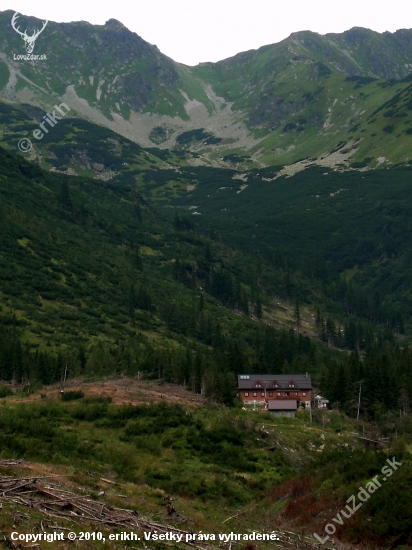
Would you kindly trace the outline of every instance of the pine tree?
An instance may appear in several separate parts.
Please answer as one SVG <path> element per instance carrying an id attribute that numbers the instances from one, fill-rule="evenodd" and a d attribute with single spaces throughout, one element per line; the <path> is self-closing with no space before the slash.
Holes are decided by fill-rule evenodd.
<path id="1" fill-rule="evenodd" d="M 301 322 L 301 317 L 299 300 L 297 297 L 295 302 L 294 319 L 295 317 L 298 332 L 300 332 Z"/>
<path id="2" fill-rule="evenodd" d="M 263 314 L 263 312 L 260 297 L 261 296 L 257 295 L 256 300 L 255 313 L 257 318 L 260 319 L 262 318 Z"/>
<path id="3" fill-rule="evenodd" d="M 153 303 L 151 295 L 143 286 L 144 285 L 140 285 L 139 290 L 136 297 L 135 304 L 136 302 L 136 307 L 145 311 L 151 312 L 153 308 Z"/>
<path id="4" fill-rule="evenodd" d="M 135 308 L 137 304 L 136 298 L 136 294 L 135 290 L 134 283 L 133 283 L 130 288 L 128 302 L 129 315 L 131 324 L 133 327 L 135 324 Z"/>
<path id="5" fill-rule="evenodd" d="M 79 367 L 81 374 L 84 370 L 87 362 L 86 352 L 85 348 L 83 344 L 80 344 L 78 348 L 77 359 L 79 366 Z"/>
<path id="6" fill-rule="evenodd" d="M 250 313 L 248 299 L 246 291 L 244 291 L 242 292 L 241 305 L 241 309 L 244 314 L 248 316 L 249 316 Z"/>
<path id="7" fill-rule="evenodd" d="M 139 223 L 143 222 L 142 221 L 142 210 L 140 205 L 139 202 L 136 201 L 134 204 L 134 214 Z"/>
<path id="8" fill-rule="evenodd" d="M 173 225 L 175 230 L 177 231 L 181 230 L 181 222 L 179 217 L 176 211 L 175 213 L 174 223 Z"/>
<path id="9" fill-rule="evenodd" d="M 334 321 L 329 317 L 328 317 L 326 321 L 326 331 L 327 341 L 329 346 L 334 345 L 336 338 L 336 329 Z"/>
<path id="10" fill-rule="evenodd" d="M 137 270 L 141 271 L 143 268 L 142 258 L 141 258 L 139 246 L 136 245 L 134 248 L 133 253 L 133 260 L 134 266 Z"/>
<path id="11" fill-rule="evenodd" d="M 319 307 L 317 307 L 316 314 L 316 319 L 315 323 L 318 330 L 319 332 L 322 322 L 322 318 Z"/>
<path id="12" fill-rule="evenodd" d="M 60 190 L 59 199 L 61 206 L 66 210 L 73 212 L 74 208 L 73 207 L 72 198 L 71 200 L 69 185 L 67 179 L 63 179 Z"/>
<path id="13" fill-rule="evenodd" d="M 206 242 L 205 247 L 204 255 L 205 259 L 205 262 L 210 265 L 211 264 L 213 260 L 211 247 L 209 242 Z"/>

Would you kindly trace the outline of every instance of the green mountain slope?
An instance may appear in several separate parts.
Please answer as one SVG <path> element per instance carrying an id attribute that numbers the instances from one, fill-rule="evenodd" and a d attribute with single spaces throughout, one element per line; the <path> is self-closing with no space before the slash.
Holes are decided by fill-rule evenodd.
<path id="1" fill-rule="evenodd" d="M 231 373 L 249 369 L 258 356 L 265 327 L 257 322 L 263 315 L 262 300 L 271 316 L 275 309 L 273 301 L 277 292 L 283 293 L 284 265 L 265 275 L 260 281 L 255 259 L 193 232 L 189 217 L 176 217 L 173 224 L 164 219 L 138 192 L 133 182 L 109 182 L 51 174 L 1 149 L 0 190 L 0 374 L 4 380 L 40 379 L 44 383 L 56 382 L 68 369 L 69 375 L 123 372 L 135 375 L 139 370 L 180 383 L 187 383 L 195 391 L 205 390 L 229 402 L 233 399 L 233 380 L 225 377 Z M 282 344 L 284 351 L 276 357 L 280 367 L 287 360 L 298 369 L 319 369 L 327 349 L 297 334 L 271 329 L 271 339 Z M 282 315 L 282 323 L 272 317 L 271 323 L 289 329 L 295 324 L 291 313 Z M 310 304 L 302 308 L 302 321 L 313 333 L 313 328 L 308 321 Z M 310 294 L 310 284 L 299 277 L 300 284 L 306 284 Z M 292 278 L 289 284 L 294 287 L 299 281 Z M 315 367 L 316 352 L 320 358 Z"/>
<path id="2" fill-rule="evenodd" d="M 235 374 L 246 372 L 310 372 L 322 389 L 336 397 L 343 376 L 349 379 L 347 397 L 339 399 L 350 411 L 351 385 L 356 382 L 358 365 L 347 353 L 352 350 L 372 355 L 365 368 L 366 392 L 373 404 L 378 397 L 388 409 L 394 408 L 401 386 L 400 373 L 408 372 L 408 356 L 399 355 L 393 331 L 404 332 L 403 320 L 387 301 L 377 302 L 371 292 L 353 285 L 339 286 L 308 269 L 299 269 L 285 256 L 262 246 L 251 252 L 225 245 L 222 241 L 236 244 L 238 226 L 233 222 L 233 230 L 212 231 L 209 239 L 193 231 L 193 217 L 180 211 L 170 221 L 151 206 L 152 197 L 144 198 L 136 183 L 113 180 L 109 182 L 49 173 L 1 149 L 0 174 L 0 379 L 49 383 L 74 375 L 95 376 L 117 373 L 132 375 L 142 372 L 149 376 L 187 385 L 193 390 L 232 404 L 235 393 Z M 368 385 L 373 378 L 381 347 L 392 352 L 394 368 L 385 372 L 394 389 L 380 397 Z M 203 169 L 216 176 L 216 169 L 201 168 L 196 173 L 199 180 Z M 179 177 L 194 176 L 182 167 Z M 164 205 L 171 197 L 159 196 Z M 164 174 L 168 171 L 153 170 L 152 174 Z M 338 371 L 344 364 L 346 374 Z"/>
<path id="3" fill-rule="evenodd" d="M 354 29 L 354 35 L 369 41 L 370 36 L 381 39 L 381 49 L 387 53 L 383 57 L 381 70 L 372 71 L 374 56 L 366 57 L 367 50 L 360 46 L 350 49 L 352 31 L 334 37 L 335 43 L 348 48 L 347 55 L 333 46 L 329 35 L 323 37 L 314 33 L 297 33 L 281 43 L 245 53 L 215 64 L 202 64 L 193 71 L 214 86 L 215 91 L 233 104 L 233 108 L 242 112 L 247 124 L 261 140 L 248 154 L 257 156 L 265 164 L 291 164 L 303 158 L 312 158 L 321 164 L 328 163 L 333 166 L 363 161 L 375 167 L 384 147 L 388 161 L 394 163 L 407 161 L 410 141 L 405 133 L 410 127 L 410 117 L 407 108 L 401 116 L 406 117 L 401 121 L 395 119 L 394 134 L 382 130 L 388 126 L 370 117 L 385 104 L 390 104 L 400 93 L 407 106 L 411 98 L 408 80 L 410 55 L 409 30 L 402 34 L 402 56 L 393 52 L 392 35 L 379 35 L 365 29 Z M 337 159 L 329 154 L 343 143 L 349 143 L 347 155 Z M 386 75 L 405 77 L 405 81 L 388 81 Z M 388 40 L 392 46 L 385 47 Z M 359 54 L 359 63 L 354 61 Z M 399 70 L 395 71 L 397 61 Z"/>
<path id="4" fill-rule="evenodd" d="M 263 259 L 275 258 L 278 252 L 291 259 L 308 275 L 329 288 L 329 295 L 344 302 L 347 312 L 360 311 L 372 320 L 382 316 L 375 311 L 374 300 L 386 308 L 386 314 L 400 327 L 399 316 L 403 316 L 409 327 L 412 311 L 409 290 L 412 276 L 409 266 L 409 236 L 411 211 L 410 196 L 410 167 L 379 170 L 341 172 L 313 165 L 292 175 L 280 167 L 254 170 L 240 174 L 234 171 L 201 167 L 182 167 L 178 176 L 173 170 L 145 171 L 138 183 L 139 189 L 151 203 L 164 208 L 167 213 L 172 205 L 190 217 L 200 230 L 218 235 L 227 244 L 250 253 L 260 253 Z M 174 194 L 167 187 L 175 181 Z M 351 285 L 359 285 L 359 292 L 351 289 Z"/>
<path id="5" fill-rule="evenodd" d="M 207 98 L 201 88 L 191 81 L 184 69 L 179 70 L 174 62 L 116 20 L 111 20 L 102 26 L 94 26 L 85 22 L 70 24 L 49 22 L 36 44 L 36 51 L 47 56 L 46 60 L 35 63 L 18 63 L 19 72 L 15 86 L 16 90 L 21 90 L 24 86 L 35 87 L 51 95 L 55 94 L 64 95 L 68 87 L 74 87 L 76 95 L 87 101 L 90 107 L 98 107 L 101 112 L 109 118 L 118 115 L 129 118 L 130 110 L 151 112 L 187 118 L 184 106 L 185 100 L 180 89 L 193 99 L 202 99 L 207 102 Z M 0 48 L 10 60 L 18 52 L 24 53 L 24 44 L 21 38 L 14 30 L 10 24 L 13 14 L 11 10 L 0 13 L 0 24 L 5 30 L 1 37 Z M 31 18 L 26 18 L 20 15 L 18 21 L 22 28 L 34 26 L 37 22 Z"/>
<path id="6" fill-rule="evenodd" d="M 338 363 L 346 363 L 348 350 L 365 354 L 410 338 L 412 305 L 409 295 L 410 276 L 408 264 L 409 168 L 370 170 L 409 162 L 411 84 L 409 76 L 400 81 L 381 80 L 334 71 L 312 53 L 305 57 L 285 43 L 243 55 L 219 64 L 191 69 L 186 85 L 205 89 L 216 106 L 209 111 L 195 90 L 182 96 L 191 118 L 172 135 L 167 120 L 154 99 L 135 112 L 163 123 L 145 127 L 158 147 L 144 148 L 116 132 L 115 117 L 92 123 L 78 105 L 35 144 L 28 157 L 32 164 L 2 151 L 1 210 L 1 308 L 7 380 L 14 376 L 13 365 L 16 361 L 19 379 L 37 376 L 48 383 L 64 375 L 65 356 L 71 373 L 145 372 L 206 391 L 229 403 L 233 398 L 233 372 L 254 371 L 310 372 L 336 397 Z M 91 39 L 89 54 L 101 40 L 106 44 L 108 74 L 115 70 L 112 60 L 121 54 L 119 39 L 132 40 L 137 56 L 163 64 L 160 54 L 112 20 L 87 40 L 81 23 L 64 29 L 77 38 L 69 48 L 83 50 L 73 82 L 80 83 L 90 59 L 80 45 Z M 14 152 L 19 139 L 30 138 L 45 116 L 49 104 L 21 99 L 27 90 L 21 96 L 0 103 L 1 142 Z M 244 141 L 252 137 L 248 151 L 236 147 L 229 133 L 221 137 L 204 121 L 215 120 L 223 127 L 228 108 L 233 117 L 232 131 Z M 56 96 L 50 83 L 47 101 L 70 100 L 70 95 Z M 47 65 L 36 64 L 34 79 L 47 74 Z M 49 363 L 34 351 L 54 352 Z M 347 365 L 346 376 L 355 384 L 357 374 Z M 211 88 L 215 86 L 229 103 L 221 103 Z M 395 407 L 395 400 L 385 395 L 385 407 Z M 198 128 L 199 109 L 208 116 Z M 99 105 L 103 91 L 92 105 L 95 114 Z M 127 53 L 124 67 L 132 70 Z M 9 78 L 3 92 L 11 92 Z M 174 148 L 166 149 L 174 134 Z M 349 407 L 350 395 L 342 401 Z"/>
<path id="7" fill-rule="evenodd" d="M 362 28 L 324 37 L 310 32 L 295 33 L 285 41 L 217 63 L 191 68 L 178 65 L 114 19 L 101 26 L 49 23 L 35 47 L 48 60 L 26 63 L 12 58 L 24 49 L 21 39 L 10 27 L 11 11 L 0 13 L 4 32 L 0 37 L 0 396 L 0 472 L 6 474 L 10 463 L 2 459 L 21 457 L 50 463 L 89 494 L 87 501 L 122 507 L 127 497 L 136 510 L 162 517 L 164 507 L 179 527 L 192 520 L 198 531 L 269 531 L 280 524 L 307 526 L 323 535 L 325 525 L 372 476 L 378 476 L 388 456 L 396 456 L 402 468 L 336 533 L 343 541 L 395 547 L 411 543 L 410 485 L 412 468 L 406 444 L 411 442 L 409 405 L 412 398 L 411 192 L 412 86 L 412 31 L 379 34 Z M 311 373 L 315 389 L 327 397 L 333 411 L 299 411 L 295 420 L 242 410 L 235 391 L 238 373 Z M 34 533 L 44 519 L 43 511 L 4 496 L 0 528 L 10 534 L 10 524 Z M 70 104 L 70 112 L 37 142 L 33 134 L 55 104 Z M 160 403 L 137 407 L 141 393 L 132 396 L 130 378 L 135 389 L 159 384 Z M 389 454 L 360 450 L 359 432 L 374 440 L 388 436 Z M 191 400 L 197 392 L 196 404 L 212 400 L 210 406 L 190 410 L 165 401 Z M 72 501 L 58 524 L 73 530 Z M 33 149 L 24 155 L 16 154 L 21 139 L 33 139 Z M 57 402 L 57 385 L 73 387 Z M 93 522 L 78 516 L 85 530 L 95 530 Z M 292 544 L 289 532 L 277 546 Z M 19 387 L 24 403 L 9 389 Z M 40 395 L 42 385 L 57 384 Z M 169 383 L 181 385 L 174 396 Z M 97 526 L 108 537 L 104 521 Z M 152 390 L 142 400 L 154 400 Z"/>
<path id="8" fill-rule="evenodd" d="M 358 162 L 359 170 L 337 172 L 329 167 L 326 156 L 324 167 L 316 168 L 314 160 L 287 168 L 271 168 L 238 172 L 239 158 L 247 167 L 248 161 L 232 154 L 227 161 L 233 169 L 189 166 L 197 156 L 184 148 L 167 151 L 153 148 L 148 151 L 111 131 L 79 119 L 68 118 L 63 120 L 34 147 L 30 157 L 45 168 L 83 176 L 92 176 L 107 183 L 100 189 L 135 189 L 157 209 L 162 208 L 170 223 L 174 223 L 175 208 L 190 221 L 188 227 L 195 226 L 209 234 L 220 235 L 228 245 L 244 250 L 248 254 L 260 253 L 265 263 L 279 251 L 299 265 L 305 265 L 305 275 L 311 278 L 320 270 L 315 266 L 322 265 L 331 278 L 332 289 L 328 293 L 329 298 L 340 300 L 349 290 L 333 288 L 339 280 L 358 285 L 370 296 L 365 304 L 354 309 L 371 320 L 386 318 L 397 331 L 406 322 L 408 327 L 412 308 L 408 295 L 408 217 L 409 169 L 362 171 L 364 163 Z M 42 112 L 37 113 L 37 122 L 30 122 L 30 106 L 16 107 L 2 104 L 1 119 L 4 143 L 13 151 L 20 136 L 29 136 L 41 118 Z M 405 82 L 393 101 L 383 105 L 368 117 L 384 128 L 388 122 L 402 123 L 408 110 L 409 82 Z M 286 296 L 281 274 L 277 274 L 274 282 L 267 282 L 277 296 Z M 343 158 L 350 149 L 350 144 L 342 142 L 333 154 L 337 158 Z M 373 305 L 375 292 L 381 296 L 380 301 L 386 313 L 377 314 Z M 255 284 L 247 275 L 242 281 L 250 288 Z M 355 291 L 346 310 L 353 312 Z M 299 292 L 301 298 L 312 295 L 312 291 Z M 367 148 L 363 141 L 358 141 L 359 147 Z M 382 129 L 381 135 L 394 135 L 390 133 Z M 356 130 L 364 136 L 362 125 Z M 385 141 L 382 137 L 381 146 L 385 152 Z M 356 81 L 350 80 L 349 85 L 356 86 Z"/>
<path id="9" fill-rule="evenodd" d="M 65 101 L 71 108 L 69 116 L 86 119 L 108 128 L 146 147 L 175 148 L 178 153 L 195 152 L 195 158 L 188 157 L 190 163 L 246 169 L 255 166 L 290 164 L 302 159 L 315 159 L 318 164 L 338 167 L 362 163 L 374 167 L 387 163 L 408 163 L 411 125 L 409 114 L 410 91 L 407 79 L 412 70 L 412 31 L 408 30 L 380 34 L 367 29 L 355 28 L 341 34 L 318 35 L 309 31 L 294 33 L 287 40 L 216 63 L 207 63 L 191 68 L 176 63 L 117 21 L 111 20 L 101 27 L 82 22 L 66 24 L 49 23 L 37 41 L 36 50 L 48 59 L 34 62 L 16 61 L 14 55 L 24 52 L 24 43 L 11 26 L 12 10 L 0 13 L 0 22 L 6 30 L 0 39 L 0 95 L 8 102 L 30 104 L 47 112 L 58 102 Z M 384 105 L 395 101 L 401 92 L 407 110 L 390 121 L 370 117 Z M 20 16 L 19 23 L 30 29 L 35 25 L 34 19 Z M 330 154 L 342 143 L 348 143 L 344 156 Z"/>

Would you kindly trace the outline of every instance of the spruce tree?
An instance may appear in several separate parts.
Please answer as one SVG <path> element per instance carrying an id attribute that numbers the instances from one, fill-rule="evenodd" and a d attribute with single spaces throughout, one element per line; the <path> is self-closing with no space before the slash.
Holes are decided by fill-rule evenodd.
<path id="1" fill-rule="evenodd" d="M 301 317 L 299 300 L 300 299 L 296 298 L 295 305 L 294 316 L 296 323 L 298 332 L 300 332 L 301 322 Z"/>

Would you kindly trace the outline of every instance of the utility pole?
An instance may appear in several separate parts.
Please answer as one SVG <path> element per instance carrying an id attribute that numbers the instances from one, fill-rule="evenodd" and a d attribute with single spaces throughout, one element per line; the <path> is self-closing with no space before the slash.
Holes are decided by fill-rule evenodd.
<path id="1" fill-rule="evenodd" d="M 311 425 L 313 421 L 312 404 L 314 407 L 315 401 L 313 397 L 313 390 L 314 389 L 310 390 L 310 400 L 309 404 L 310 414 L 310 423 Z"/>

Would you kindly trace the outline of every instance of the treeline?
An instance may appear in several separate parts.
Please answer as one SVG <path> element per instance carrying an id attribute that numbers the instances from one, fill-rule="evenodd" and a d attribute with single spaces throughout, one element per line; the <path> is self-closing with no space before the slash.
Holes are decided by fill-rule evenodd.
<path id="1" fill-rule="evenodd" d="M 367 419 L 379 419 L 387 411 L 397 411 L 406 416 L 410 411 L 410 402 L 412 395 L 412 350 L 390 345 L 387 341 L 378 343 L 362 357 L 356 351 L 342 360 L 342 355 L 328 356 L 320 346 L 306 337 L 293 331 L 279 330 L 260 324 L 255 327 L 253 346 L 248 346 L 242 341 L 228 337 L 217 323 L 209 319 L 210 327 L 209 343 L 204 346 L 200 344 L 194 348 L 186 345 L 154 345 L 143 335 L 137 334 L 131 341 L 114 343 L 99 341 L 87 347 L 83 345 L 60 353 L 40 351 L 20 340 L 17 327 L 3 325 L 0 329 L 0 380 L 25 385 L 27 390 L 38 384 L 51 384 L 76 376 L 86 376 L 97 377 L 117 374 L 163 380 L 182 385 L 193 392 L 200 393 L 228 405 L 233 405 L 236 398 L 236 376 L 242 373 L 263 374 L 282 373 L 286 374 L 311 373 L 315 384 L 329 400 L 332 407 L 342 410 L 351 416 L 360 416 Z M 201 324 L 204 313 L 199 311 L 193 319 Z"/>
<path id="2" fill-rule="evenodd" d="M 329 363 L 329 368 L 321 375 L 320 386 L 328 397 L 332 407 L 339 408 L 351 416 L 358 416 L 358 410 L 361 417 L 369 419 L 380 419 L 385 412 L 395 411 L 402 416 L 410 414 L 410 400 L 412 396 L 412 351 L 408 348 L 391 347 L 387 346 L 371 348 L 362 359 L 355 350 L 344 363 L 339 364 L 333 361 Z"/>
<path id="3" fill-rule="evenodd" d="M 251 356 L 249 347 L 228 337 L 222 330 L 218 322 L 213 322 L 209 315 L 207 322 L 203 312 L 198 312 L 197 317 L 200 326 L 205 321 L 209 326 L 209 333 L 205 334 L 205 346 L 200 344 L 194 347 L 186 345 L 153 345 L 144 335 L 138 334 L 128 342 L 111 343 L 100 341 L 88 347 L 81 345 L 61 353 L 35 350 L 32 345 L 22 342 L 18 334 L 18 326 L 0 326 L 0 380 L 22 384 L 28 389 L 38 384 L 52 384 L 72 377 L 85 375 L 94 377 L 113 375 L 143 376 L 148 378 L 159 379 L 182 385 L 193 392 L 200 393 L 229 405 L 233 405 L 237 392 L 236 375 L 245 372 L 269 373 L 274 372 L 300 372 L 304 369 L 313 371 L 316 354 L 314 346 L 307 337 L 295 335 L 293 331 L 276 331 L 270 327 L 257 326 L 255 334 L 256 352 Z"/>
<path id="4" fill-rule="evenodd" d="M 370 323 L 358 318 L 351 319 L 340 324 L 335 322 L 330 316 L 323 317 L 318 308 L 316 318 L 316 328 L 319 339 L 330 346 L 355 351 L 367 350 L 375 346 L 377 342 L 380 347 L 384 342 L 388 342 L 392 345 L 396 344 L 393 332 L 388 329 L 378 329 Z"/>
<path id="5" fill-rule="evenodd" d="M 358 326 L 374 325 L 401 334 L 405 334 L 405 319 L 400 307 L 386 301 L 378 290 L 372 290 L 330 272 L 323 262 L 317 259 L 312 262 L 308 260 L 301 264 L 294 262 L 286 257 L 279 251 L 267 253 L 266 263 L 276 271 L 276 275 L 271 272 L 272 277 L 276 277 L 277 286 L 274 290 L 277 294 L 292 301 L 298 300 L 302 302 L 316 301 L 315 294 L 324 304 L 328 304 L 328 309 L 333 312 L 335 318 L 344 317 L 350 320 L 347 324 L 352 324 L 352 320 Z M 353 349 L 351 342 L 346 343 L 339 346 Z M 308 295 L 307 288 L 312 288 L 315 295 Z M 326 319 L 316 323 L 319 328 Z M 330 327 L 325 328 L 324 332 L 330 332 Z M 334 333 L 333 338 L 339 338 Z M 283 277 L 278 276 L 283 272 Z M 322 339 L 327 342 L 327 337 Z M 266 287 L 268 286 L 264 277 Z M 352 330 L 352 325 L 348 330 Z"/>
<path id="6" fill-rule="evenodd" d="M 383 326 L 404 335 L 405 329 L 403 316 L 399 309 L 389 304 L 385 304 L 378 290 L 372 293 L 366 291 L 358 285 L 352 282 L 348 282 L 343 279 L 340 279 L 326 286 L 325 291 L 328 296 L 342 305 L 346 315 L 362 317 L 377 325 Z"/>
<path id="7" fill-rule="evenodd" d="M 211 361 L 206 359 L 202 353 L 193 353 L 187 348 L 178 349 L 171 347 L 153 348 L 145 337 L 137 337 L 127 345 L 119 343 L 115 344 L 101 341 L 86 349 L 83 345 L 60 353 L 41 351 L 26 343 L 22 342 L 14 329 L 2 327 L 0 331 L 0 381 L 13 382 L 29 391 L 37 385 L 49 385 L 77 376 L 88 376 L 95 377 L 113 375 L 143 376 L 160 379 L 184 385 L 190 390 L 207 395 L 228 404 L 232 404 L 235 390 L 233 373 L 217 371 Z"/>

